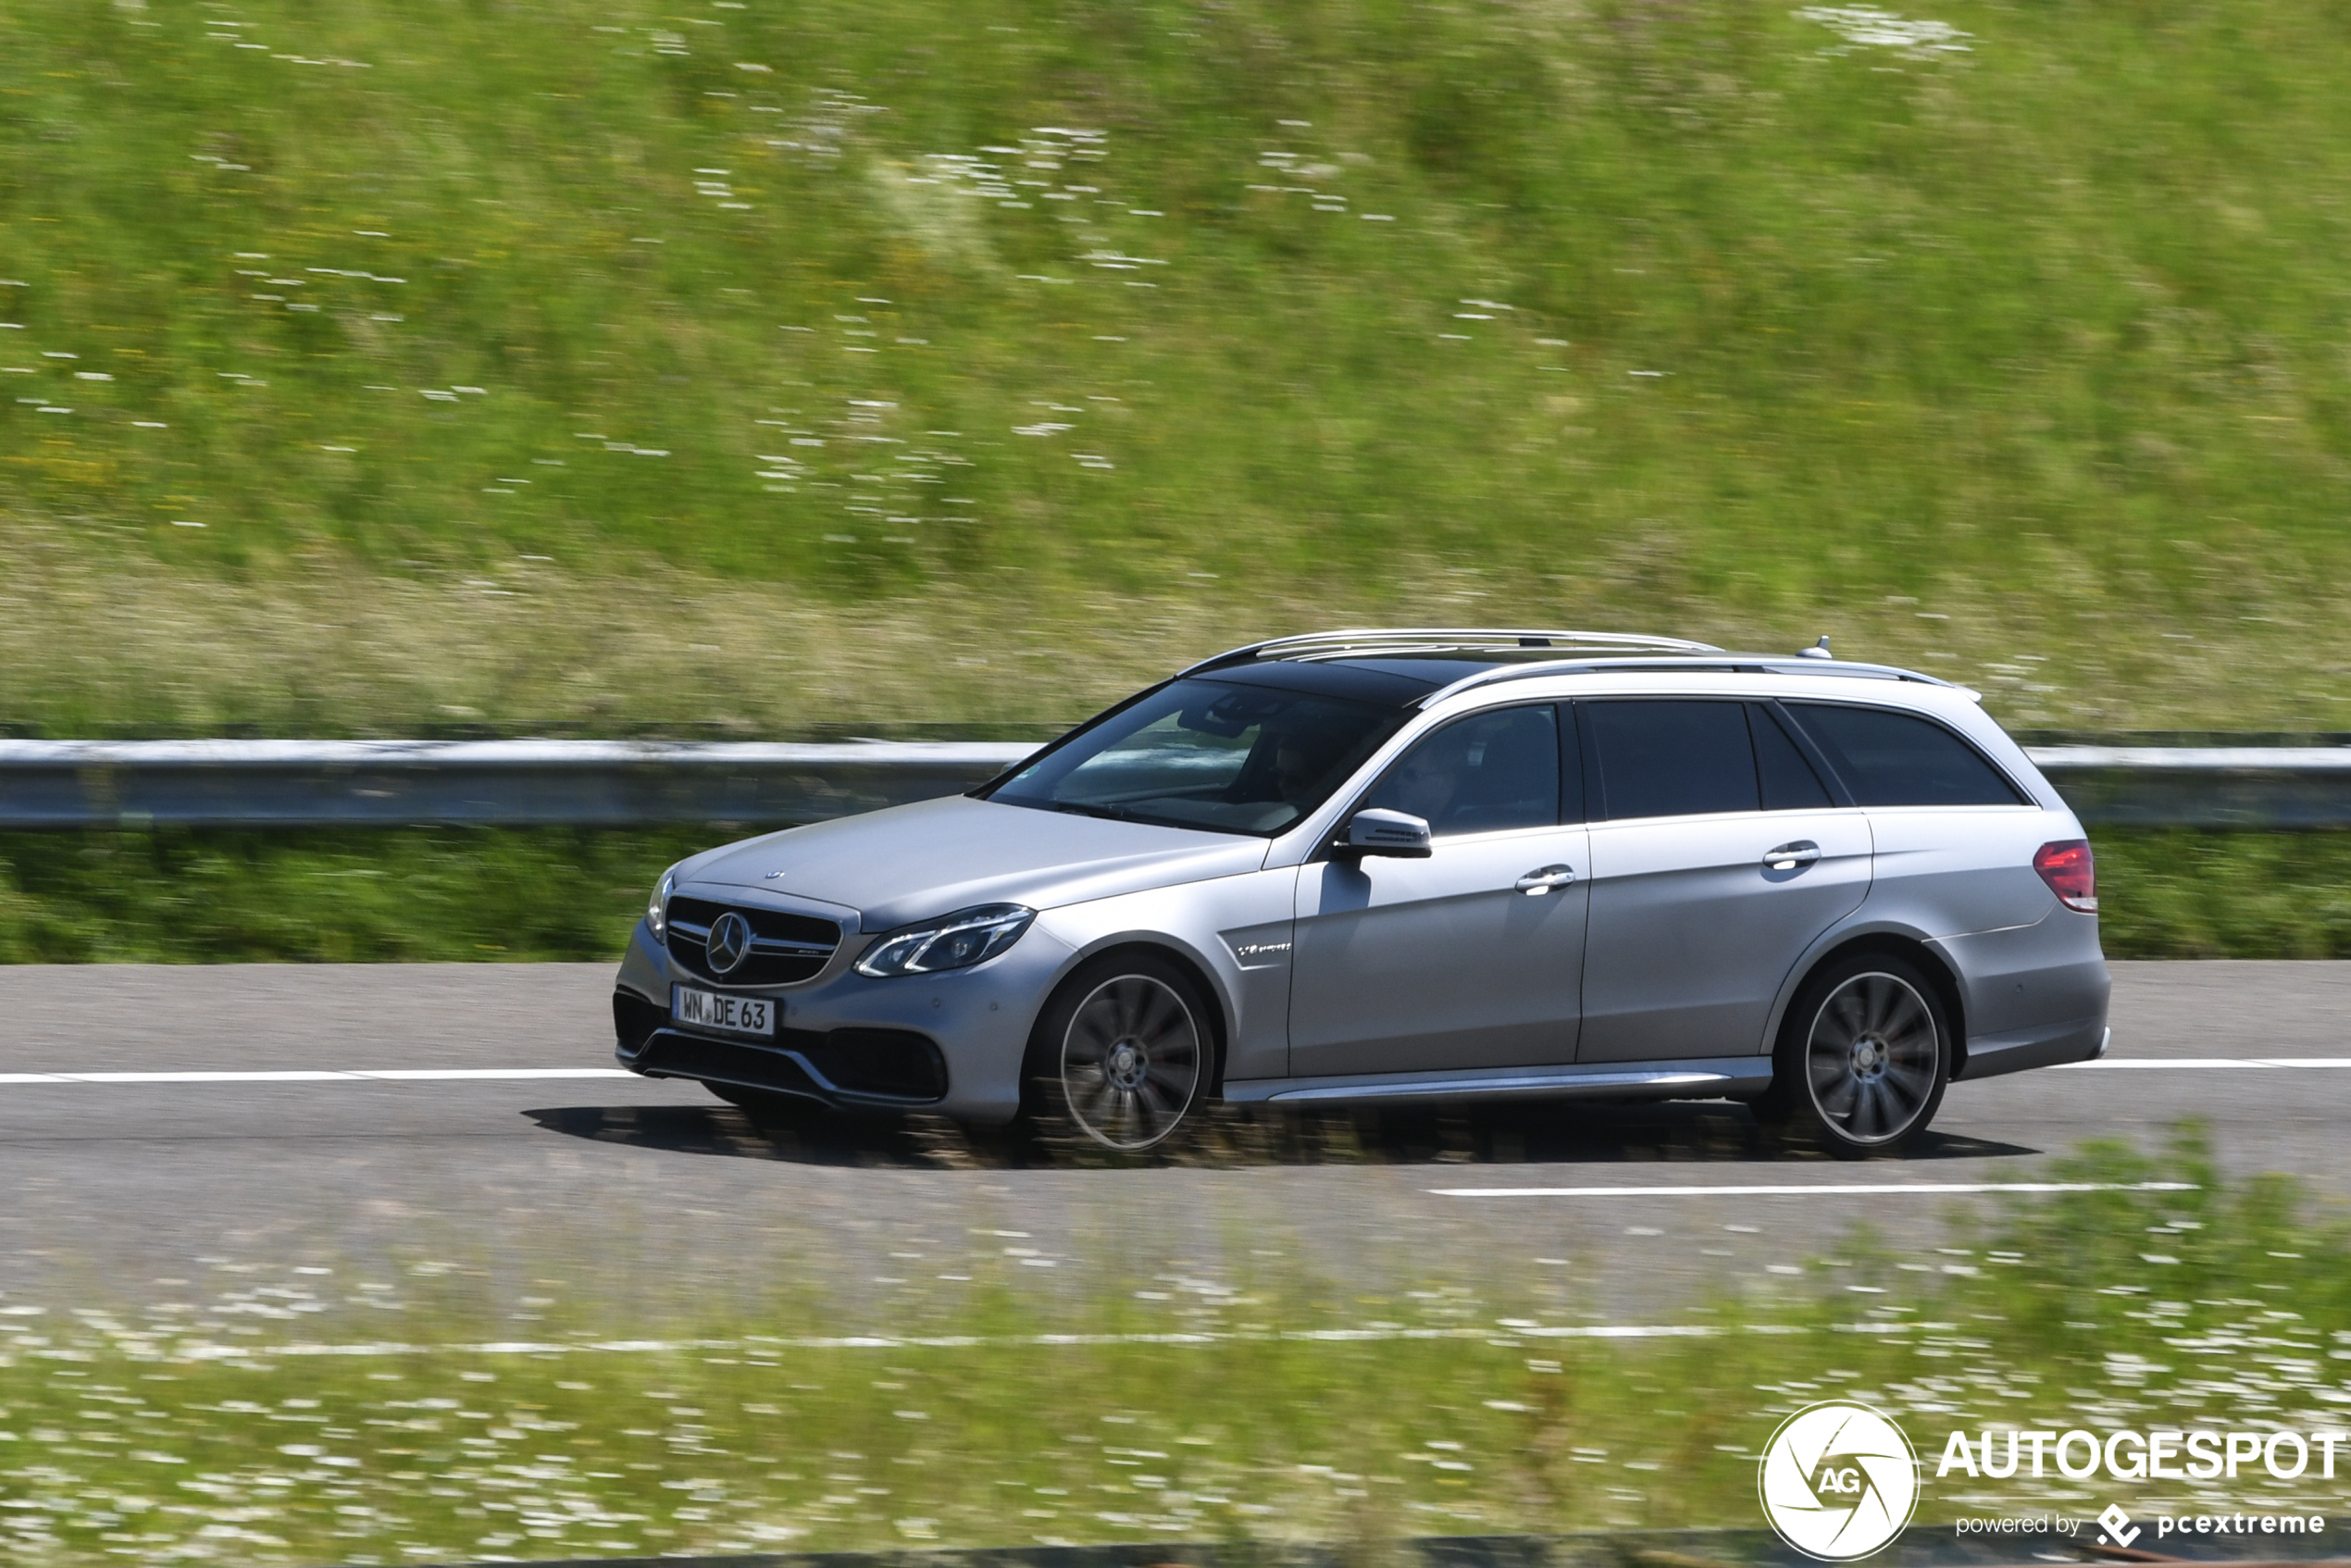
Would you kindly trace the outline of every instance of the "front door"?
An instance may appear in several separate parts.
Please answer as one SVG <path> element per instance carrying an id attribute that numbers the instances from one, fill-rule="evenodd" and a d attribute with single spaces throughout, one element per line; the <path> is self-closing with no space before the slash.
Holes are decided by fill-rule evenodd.
<path id="1" fill-rule="evenodd" d="M 1589 865 L 1577 768 L 1561 769 L 1561 740 L 1556 704 L 1540 703 L 1491 711 L 1455 721 L 1418 743 L 1358 804 L 1405 811 L 1431 822 L 1434 852 L 1424 861 L 1376 856 L 1330 858 L 1301 866 L 1294 941 L 1288 1071 L 1299 1077 L 1568 1064 L 1575 1059 Z"/>
<path id="2" fill-rule="evenodd" d="M 1872 843 L 1869 821 L 1859 808 L 1839 806 L 1768 705 L 1710 700 L 1625 700 L 1578 704 L 1593 783 L 1591 933 L 1586 964 L 1581 1062 L 1621 1062 L 1754 1055 L 1768 1048 L 1763 1037 L 1773 999 L 1802 954 L 1821 934 L 1859 906 L 1871 886 Z"/>

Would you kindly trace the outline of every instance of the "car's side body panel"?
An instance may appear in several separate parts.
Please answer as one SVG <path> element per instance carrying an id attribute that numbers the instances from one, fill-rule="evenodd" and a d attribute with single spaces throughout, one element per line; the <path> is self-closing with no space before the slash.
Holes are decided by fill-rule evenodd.
<path id="1" fill-rule="evenodd" d="M 1586 1022 L 1579 1064 L 1723 1056 L 1754 1051 L 1778 990 L 1812 939 L 1853 913 L 1869 892 L 1872 870 L 1870 825 L 1858 811 L 1743 813 L 1595 824 L 1592 829 L 1593 907 L 1585 976 Z M 1820 858 L 1776 870 L 1766 852 L 1797 842 L 1813 845 Z"/>
<path id="2" fill-rule="evenodd" d="M 1329 858 L 1300 870 L 1287 1072 L 1297 1076 L 1486 1068 L 1573 1063 L 1575 1059 L 1590 861 L 1585 827 L 1522 828 L 1438 840 L 1428 859 Z M 1520 881 L 1561 866 L 1574 877 L 1562 886 L 1522 890 Z"/>
<path id="3" fill-rule="evenodd" d="M 1289 938 L 1297 868 L 1285 866 L 1071 905 L 1045 912 L 1038 921 L 1070 955 L 1059 967 L 1063 975 L 1096 954 L 1130 944 L 1163 950 L 1192 969 L 1210 989 L 1221 1010 L 1226 1076 L 1277 1071 L 1286 1055 L 1291 963 Z"/>
<path id="4" fill-rule="evenodd" d="M 2098 948 L 2096 917 L 2067 910 L 2030 869 L 2031 854 L 2041 843 L 2081 836 L 2071 812 L 2025 809 L 1989 813 L 1976 822 L 1972 853 L 1952 854 L 1920 841 L 1918 817 L 1872 813 L 1873 828 L 1912 848 L 1880 857 L 1868 898 L 1847 918 L 1817 936 L 1785 978 L 1756 1050 L 1768 1053 L 1778 1038 L 1782 1018 L 1805 976 L 1831 953 L 1861 941 L 1911 948 L 1925 954 L 1952 979 L 1959 1006 L 1960 1080 L 2094 1056 L 2102 1049 L 2109 980 Z M 1880 816 L 1897 818 L 1888 828 L 1876 826 Z M 2016 886 L 2018 869 L 2030 889 Z"/>
<path id="5" fill-rule="evenodd" d="M 2058 903 L 2031 865 L 2035 849 L 2053 839 L 2079 835 L 2070 825 L 2035 806 L 1878 807 L 1868 813 L 1875 843 L 1872 899 L 1881 909 L 1897 910 L 1936 936 L 2032 926 Z"/>

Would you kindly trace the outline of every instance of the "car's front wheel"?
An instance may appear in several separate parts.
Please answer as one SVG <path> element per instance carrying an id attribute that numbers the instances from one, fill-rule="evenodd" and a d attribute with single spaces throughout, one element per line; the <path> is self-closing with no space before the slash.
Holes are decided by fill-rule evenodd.
<path id="1" fill-rule="evenodd" d="M 1757 1108 L 1765 1117 L 1804 1133 L 1839 1157 L 1862 1158 L 1896 1154 L 1925 1130 L 1938 1108 L 1948 1080 L 1952 1030 L 1935 988 L 1913 964 L 1891 954 L 1868 952 L 1838 960 L 1808 977 L 1783 1021 L 1771 1090 Z"/>
<path id="2" fill-rule="evenodd" d="M 1063 1121 L 1095 1143 L 1121 1152 L 1138 1153 L 1163 1143 L 1181 1126 L 1209 1082 L 1213 1047 L 1208 1003 L 1196 982 L 1174 964 L 1147 953 L 1113 954 L 1083 966 L 1059 988 L 1039 1019 L 1027 1061 L 1033 1108 L 1046 1120 Z"/>

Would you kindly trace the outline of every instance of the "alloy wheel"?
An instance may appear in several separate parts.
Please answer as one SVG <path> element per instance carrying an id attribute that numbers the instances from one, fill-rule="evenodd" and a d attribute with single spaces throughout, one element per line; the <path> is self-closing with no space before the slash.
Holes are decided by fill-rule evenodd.
<path id="1" fill-rule="evenodd" d="M 1933 1105 L 1941 1049 L 1934 1015 L 1925 998 L 1906 978 L 1876 970 L 1852 976 L 1829 993 L 1816 1014 L 1806 1046 L 1806 1080 L 1815 1108 L 1822 1120 L 1857 1146 L 1886 1144 L 1904 1137 Z"/>
<path id="2" fill-rule="evenodd" d="M 1167 983 L 1148 975 L 1127 974 L 1104 981 L 1077 1005 L 1064 1035 L 1060 1074 L 1064 1101 L 1073 1120 L 1094 1141 L 1122 1151 L 1140 1151 L 1163 1140 L 1182 1120 L 1199 1090 L 1203 1056 L 1200 1027 L 1182 996 Z"/>

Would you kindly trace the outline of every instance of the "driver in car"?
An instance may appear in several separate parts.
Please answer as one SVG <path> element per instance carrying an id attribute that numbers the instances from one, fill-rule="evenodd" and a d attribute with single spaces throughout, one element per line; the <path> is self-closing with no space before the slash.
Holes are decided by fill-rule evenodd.
<path id="1" fill-rule="evenodd" d="M 1391 787 L 1381 793 L 1393 799 L 1394 807 L 1435 825 L 1445 821 L 1445 813 L 1456 795 L 1461 779 L 1460 758 L 1452 747 L 1422 746 L 1405 759 L 1397 771 Z"/>

